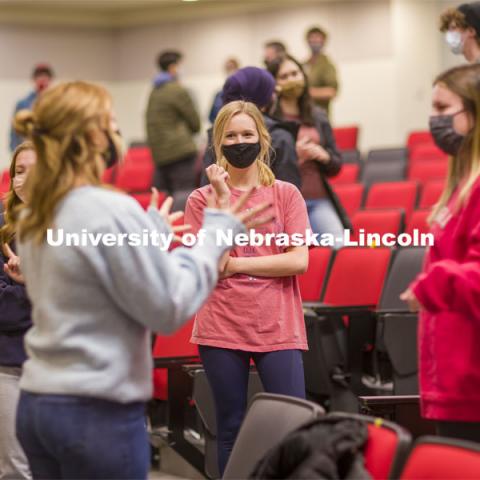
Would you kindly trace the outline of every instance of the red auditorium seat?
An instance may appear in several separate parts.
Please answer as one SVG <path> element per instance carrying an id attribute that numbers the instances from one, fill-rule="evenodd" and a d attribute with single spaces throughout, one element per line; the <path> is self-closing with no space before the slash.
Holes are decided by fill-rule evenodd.
<path id="1" fill-rule="evenodd" d="M 405 460 L 411 443 L 411 436 L 405 429 L 398 425 L 380 418 L 376 418 L 364 415 L 343 413 L 333 413 L 332 416 L 336 417 L 357 419 L 367 423 L 368 433 L 368 437 L 367 442 L 364 448 L 365 468 L 371 476 L 373 480 L 382 480 L 392 478 L 397 474 Z"/>
<path id="2" fill-rule="evenodd" d="M 480 477 L 480 445 L 476 443 L 444 438 L 438 437 L 421 437 L 415 444 L 411 451 L 401 474 L 399 478 L 403 480 L 478 480 Z"/>
<path id="3" fill-rule="evenodd" d="M 150 192 L 151 188 L 154 169 L 153 165 L 134 165 L 130 164 L 122 164 L 117 174 L 115 185 L 119 188 L 128 192 Z"/>
<path id="4" fill-rule="evenodd" d="M 430 131 L 426 130 L 427 131 L 414 131 L 410 133 L 407 139 L 407 146 L 410 151 L 416 147 L 421 144 L 434 144 L 434 141 Z"/>
<path id="5" fill-rule="evenodd" d="M 358 178 L 360 170 L 360 166 L 357 164 L 344 164 L 341 169 L 338 175 L 328 178 L 329 182 L 333 185 L 342 184 L 348 184 L 355 183 Z"/>
<path id="6" fill-rule="evenodd" d="M 409 159 L 411 164 L 416 162 L 431 161 L 437 161 L 435 160 L 444 161 L 448 161 L 448 155 L 437 147 L 435 144 L 419 144 L 410 150 L 410 155 Z"/>
<path id="7" fill-rule="evenodd" d="M 426 209 L 431 207 L 437 203 L 445 186 L 445 182 L 442 180 L 434 180 L 425 183 L 422 189 L 421 195 L 418 207 L 420 209 Z"/>
<path id="8" fill-rule="evenodd" d="M 377 305 L 380 297 L 392 254 L 392 250 L 384 247 L 373 248 L 359 247 L 344 247 L 336 252 L 334 261 L 330 273 L 323 300 L 325 304 L 337 306 Z"/>
<path id="9" fill-rule="evenodd" d="M 435 179 L 442 180 L 446 178 L 448 169 L 448 162 L 440 161 L 427 161 L 423 162 L 417 162 L 409 166 L 408 179 L 411 180 L 416 180 L 424 184 L 428 181 Z"/>
<path id="10" fill-rule="evenodd" d="M 333 255 L 333 250 L 329 248 L 317 247 L 309 249 L 309 264 L 307 272 L 298 276 L 299 283 L 302 300 L 315 302 L 320 300 L 323 287 L 326 280 Z"/>
<path id="11" fill-rule="evenodd" d="M 358 140 L 359 128 L 358 126 L 351 126 L 347 127 L 338 127 L 333 129 L 334 136 L 338 150 L 349 150 L 356 149 Z"/>
<path id="12" fill-rule="evenodd" d="M 386 209 L 384 210 L 359 210 L 353 215 L 351 219 L 354 231 L 351 235 L 352 240 L 358 240 L 359 230 L 363 229 L 366 234 L 371 233 L 377 233 L 381 235 L 389 233 L 396 235 L 402 232 L 403 214 L 402 209 Z"/>
<path id="13" fill-rule="evenodd" d="M 9 171 L 10 170 L 6 169 L 4 171 L 0 173 L 0 193 L 5 193 L 9 191 L 10 185 L 10 176 Z"/>
<path id="14" fill-rule="evenodd" d="M 415 210 L 412 214 L 407 224 L 405 229 L 405 233 L 412 235 L 414 230 L 418 230 L 420 234 L 421 233 L 429 233 L 430 228 L 427 222 L 427 219 L 431 212 L 431 209 L 426 209 L 422 210 Z"/>
<path id="15" fill-rule="evenodd" d="M 359 183 L 353 183 L 351 184 L 335 184 L 333 188 L 347 214 L 351 216 L 358 210 L 360 209 L 362 201 L 365 188 L 363 184 Z"/>
<path id="16" fill-rule="evenodd" d="M 134 163 L 138 165 L 142 164 L 153 165 L 153 161 L 151 153 L 150 148 L 145 146 L 139 146 L 137 147 L 131 147 L 127 152 L 125 160 L 125 163 L 130 163 L 130 162 Z"/>
<path id="17" fill-rule="evenodd" d="M 153 358 L 184 357 L 198 357 L 198 349 L 197 345 L 190 342 L 194 319 L 191 319 L 179 330 L 170 336 L 163 336 L 157 335 L 155 341 L 153 349 Z M 168 396 L 167 393 L 168 384 L 167 377 L 167 369 L 155 369 L 153 374 L 154 388 L 154 398 L 162 400 L 166 400 Z"/>
<path id="18" fill-rule="evenodd" d="M 402 182 L 389 182 L 373 184 L 369 190 L 364 208 L 401 208 L 404 210 L 406 219 L 408 219 L 414 208 L 417 200 L 418 190 L 418 183 L 415 181 L 406 181 Z"/>

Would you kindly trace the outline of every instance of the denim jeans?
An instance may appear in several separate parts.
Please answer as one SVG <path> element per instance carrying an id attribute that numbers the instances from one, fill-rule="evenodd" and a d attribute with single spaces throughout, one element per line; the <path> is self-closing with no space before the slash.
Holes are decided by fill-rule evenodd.
<path id="1" fill-rule="evenodd" d="M 22 390 L 17 411 L 17 436 L 27 456 L 34 479 L 147 479 L 150 453 L 145 422 L 145 404 L 141 402 L 126 404 L 91 398 L 62 395 L 33 394 Z"/>
<path id="2" fill-rule="evenodd" d="M 307 210 L 312 231 L 320 235 L 327 233 L 332 234 L 336 240 L 335 241 L 335 248 L 341 248 L 343 244 L 344 227 L 330 200 L 327 198 L 320 198 L 322 199 L 306 200 Z"/>

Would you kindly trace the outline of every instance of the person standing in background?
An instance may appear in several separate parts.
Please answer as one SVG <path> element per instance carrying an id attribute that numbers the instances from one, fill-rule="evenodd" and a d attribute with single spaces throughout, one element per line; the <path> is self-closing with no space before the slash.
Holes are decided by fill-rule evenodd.
<path id="1" fill-rule="evenodd" d="M 222 96 L 223 90 L 221 90 L 216 93 L 210 110 L 209 117 L 209 121 L 213 124 L 218 113 L 221 108 L 222 108 L 223 104 Z M 225 73 L 227 78 L 236 72 L 240 67 L 239 61 L 235 58 L 231 57 L 226 60 L 224 66 Z"/>
<path id="2" fill-rule="evenodd" d="M 332 129 L 325 111 L 313 103 L 309 94 L 307 78 L 300 63 L 290 55 L 286 55 L 282 60 L 270 64 L 269 70 L 277 82 L 277 91 L 279 98 L 275 110 L 272 114 L 275 119 L 299 122 L 300 126 L 296 146 L 299 166 L 302 182 L 301 192 L 306 201 L 312 231 L 319 234 L 330 233 L 337 239 L 343 238 L 344 226 L 335 208 L 336 199 L 331 198 L 335 195 L 329 186 L 327 177 L 333 177 L 340 172 L 342 165 L 342 160 L 336 145 Z M 336 242 L 338 247 L 342 246 L 340 242 Z"/>
<path id="3" fill-rule="evenodd" d="M 480 2 L 472 2 L 474 3 L 463 4 L 457 7 L 448 9 L 440 16 L 440 31 L 444 33 L 446 41 L 452 52 L 457 55 L 463 55 L 466 60 L 470 63 L 476 63 L 480 62 Z"/>
<path id="4" fill-rule="evenodd" d="M 39 64 L 34 67 L 32 74 L 32 78 L 34 85 L 34 90 L 25 97 L 17 102 L 13 116 L 14 117 L 17 111 L 24 109 L 31 109 L 33 103 L 41 92 L 48 88 L 54 76 L 53 68 L 46 64 Z M 12 152 L 16 149 L 18 145 L 22 143 L 23 139 L 17 134 L 11 125 L 10 134 L 10 140 L 9 145 Z"/>
<path id="5" fill-rule="evenodd" d="M 309 29 L 306 34 L 306 38 L 311 52 L 311 56 L 305 64 L 305 68 L 307 72 L 310 88 L 310 95 L 317 105 L 325 109 L 329 116 L 331 101 L 337 96 L 339 86 L 336 68 L 328 56 L 323 52 L 328 36 L 326 32 L 321 28 L 316 26 Z"/>
<path id="6" fill-rule="evenodd" d="M 12 221 L 13 211 L 20 205 L 27 201 L 24 185 L 29 171 L 37 160 L 32 142 L 24 142 L 17 147 L 13 155 L 10 167 L 10 187 L 5 203 L 5 212 L 0 218 L 0 381 L 0 480 L 15 479 L 30 479 L 31 475 L 27 459 L 15 435 L 15 416 L 20 390 L 19 383 L 23 364 L 27 357 L 24 346 L 24 335 L 31 326 L 31 305 L 28 298 L 22 275 L 18 272 L 19 260 L 15 253 L 15 229 Z"/>
<path id="7" fill-rule="evenodd" d="M 434 83 L 430 124 L 430 130 L 437 146 L 449 155 L 449 167 L 444 190 L 428 220 L 435 240 L 427 253 L 422 271 L 406 291 L 401 295 L 401 299 L 407 302 L 411 311 L 420 311 L 418 335 L 420 400 L 422 416 L 437 423 L 438 435 L 480 442 L 480 327 L 480 144 L 480 64 L 457 66 L 439 75 Z"/>
<path id="8" fill-rule="evenodd" d="M 193 137 L 200 129 L 200 117 L 186 88 L 179 83 L 179 65 L 183 56 L 177 51 L 163 51 L 158 58 L 158 65 L 161 72 L 154 78 L 153 87 L 148 102 L 146 117 L 147 142 L 152 152 L 153 159 L 156 166 L 153 183 L 156 188 L 165 192 L 174 197 L 176 208 L 182 207 L 176 199 L 185 197 L 196 188 L 194 168 L 197 150 Z"/>
<path id="9" fill-rule="evenodd" d="M 287 54 L 287 50 L 285 44 L 279 41 L 273 40 L 275 41 L 269 41 L 264 44 L 264 60 L 263 58 L 264 63 L 267 68 L 271 63 L 279 60 L 283 58 Z"/>

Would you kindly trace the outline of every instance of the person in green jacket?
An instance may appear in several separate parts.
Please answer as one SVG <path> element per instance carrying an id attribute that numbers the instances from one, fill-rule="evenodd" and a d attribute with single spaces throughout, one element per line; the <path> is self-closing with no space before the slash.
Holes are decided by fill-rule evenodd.
<path id="1" fill-rule="evenodd" d="M 336 68 L 328 56 L 323 51 L 327 39 L 327 35 L 326 31 L 317 26 L 309 29 L 306 34 L 306 38 L 311 52 L 311 56 L 304 66 L 307 73 L 310 87 L 309 91 L 310 95 L 316 104 L 321 107 L 329 114 L 330 112 L 330 103 L 338 94 L 339 85 Z"/>
<path id="2" fill-rule="evenodd" d="M 165 191 L 175 198 L 184 198 L 196 188 L 194 167 L 197 151 L 193 137 L 200 129 L 200 119 L 193 102 L 188 92 L 178 81 L 178 70 L 182 55 L 175 51 L 163 51 L 158 58 L 158 65 L 161 72 L 154 78 L 153 88 L 150 94 L 146 115 L 146 123 L 147 139 L 156 167 L 153 182 L 155 187 L 159 190 Z"/>

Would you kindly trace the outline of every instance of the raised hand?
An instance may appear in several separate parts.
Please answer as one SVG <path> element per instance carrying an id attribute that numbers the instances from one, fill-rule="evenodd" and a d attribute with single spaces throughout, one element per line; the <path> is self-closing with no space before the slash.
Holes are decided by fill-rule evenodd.
<path id="1" fill-rule="evenodd" d="M 230 191 L 227 184 L 227 180 L 229 179 L 229 174 L 224 168 L 219 166 L 215 164 L 211 164 L 206 170 L 207 177 L 209 180 L 212 188 L 215 193 L 217 204 L 219 208 L 228 207 L 230 202 Z"/>
<path id="2" fill-rule="evenodd" d="M 11 279 L 17 283 L 23 284 L 25 283 L 24 278 L 21 272 L 20 267 L 20 259 L 11 249 L 9 245 L 6 242 L 3 246 L 3 251 L 8 260 L 3 267 L 4 271 Z"/>

